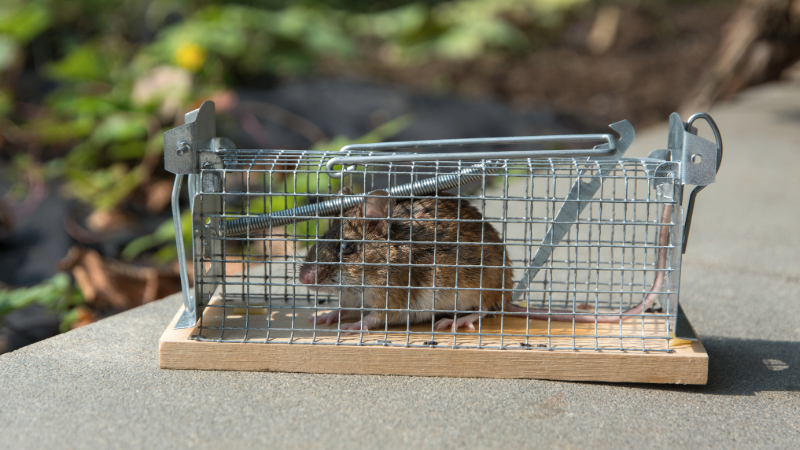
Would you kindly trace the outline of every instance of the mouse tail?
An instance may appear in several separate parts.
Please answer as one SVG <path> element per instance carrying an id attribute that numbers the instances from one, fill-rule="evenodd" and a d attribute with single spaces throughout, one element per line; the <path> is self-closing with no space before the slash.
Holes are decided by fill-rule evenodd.
<path id="1" fill-rule="evenodd" d="M 636 306 L 619 315 L 610 315 L 576 314 L 572 311 L 564 310 L 531 309 L 520 307 L 509 302 L 505 304 L 505 311 L 515 313 L 511 316 L 524 317 L 530 320 L 548 320 L 563 322 L 592 323 L 618 323 L 635 316 L 640 315 L 652 305 L 664 285 L 667 254 L 667 245 L 669 241 L 669 228 L 663 224 L 660 230 L 656 277 L 650 291 L 643 301 Z M 672 205 L 666 205 L 661 219 L 662 223 L 668 223 L 672 210 Z"/>

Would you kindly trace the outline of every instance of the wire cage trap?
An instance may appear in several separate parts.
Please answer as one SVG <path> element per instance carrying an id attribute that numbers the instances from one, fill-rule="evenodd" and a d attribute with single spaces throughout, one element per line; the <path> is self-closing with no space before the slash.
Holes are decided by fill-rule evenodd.
<path id="1" fill-rule="evenodd" d="M 187 115 L 187 124 L 165 133 L 165 166 L 176 175 L 173 200 L 176 233 L 180 236 L 179 196 L 187 174 L 193 235 L 191 248 L 194 283 L 190 288 L 186 265 L 181 266 L 184 306 L 161 342 L 161 367 L 556 378 L 569 379 L 705 383 L 707 359 L 679 305 L 681 255 L 685 250 L 696 193 L 714 181 L 722 156 L 721 138 L 712 119 L 701 112 L 684 123 L 676 113 L 671 116 L 667 150 L 654 150 L 647 159 L 623 157 L 635 134 L 627 120 L 611 125 L 616 134 L 464 139 L 352 145 L 335 152 L 236 149 L 228 139 L 214 137 L 214 103 L 208 102 Z M 602 376 L 596 370 L 551 369 L 565 356 L 579 366 L 587 361 L 612 369 Z M 715 134 L 715 144 L 699 137 L 692 123 L 698 118 L 708 122 Z M 696 185 L 684 214 L 682 203 L 684 185 Z M 619 377 L 620 358 L 627 358 L 630 374 Z M 655 361 L 670 369 L 649 375 Z M 443 369 L 443 361 L 461 361 L 452 369 Z M 542 144 L 554 144 L 567 149 L 549 150 Z"/>

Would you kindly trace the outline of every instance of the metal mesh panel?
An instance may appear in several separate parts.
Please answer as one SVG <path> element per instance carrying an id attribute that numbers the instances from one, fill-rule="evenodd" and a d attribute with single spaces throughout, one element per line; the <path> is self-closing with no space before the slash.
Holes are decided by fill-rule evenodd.
<path id="1" fill-rule="evenodd" d="M 223 169 L 201 171 L 194 213 L 196 283 L 202 286 L 204 310 L 195 339 L 231 342 L 290 343 L 308 345 L 372 345 L 595 350 L 601 349 L 667 351 L 677 310 L 682 209 L 675 199 L 676 181 L 654 177 L 659 160 L 590 161 L 578 159 L 492 160 L 491 167 L 500 169 L 478 175 L 474 181 L 422 196 L 385 196 L 392 188 L 427 179 L 434 182 L 474 166 L 476 161 L 411 162 L 361 166 L 341 180 L 330 177 L 325 164 L 333 154 L 302 151 L 235 150 L 222 152 Z M 330 199 L 357 198 L 356 206 L 343 207 L 333 216 L 321 216 L 317 206 Z M 288 210 L 289 225 L 262 228 L 257 219 Z M 569 202 L 581 204 L 577 218 L 566 222 L 558 214 Z M 589 189 L 592 182 L 599 183 L 593 195 L 569 199 L 571 190 Z M 556 227 L 567 227 L 563 239 L 546 238 Z M 541 265 L 536 253 L 546 247 L 553 251 Z M 450 321 L 474 319 L 472 323 L 454 329 Z M 655 298 L 646 313 L 635 309 Z M 532 274 L 529 284 L 519 282 Z"/>

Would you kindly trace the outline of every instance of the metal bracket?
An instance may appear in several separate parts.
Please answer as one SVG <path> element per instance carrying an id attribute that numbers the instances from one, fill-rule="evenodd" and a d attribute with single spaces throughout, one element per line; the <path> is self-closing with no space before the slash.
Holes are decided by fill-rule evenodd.
<path id="1" fill-rule="evenodd" d="M 699 340 L 695 331 L 689 322 L 680 304 L 678 304 L 675 327 L 675 337 L 678 339 L 693 341 L 697 341 Z"/>
<path id="2" fill-rule="evenodd" d="M 686 132 L 683 137 L 683 139 L 680 176 L 683 184 L 701 186 L 705 186 L 715 182 L 717 153 L 717 146 L 710 142 L 693 134 Z"/>
<path id="3" fill-rule="evenodd" d="M 691 116 L 685 124 L 677 113 L 670 115 L 668 148 L 671 153 L 672 161 L 680 162 L 680 179 L 682 185 L 696 185 L 691 193 L 689 202 L 686 209 L 682 245 L 682 254 L 686 251 L 696 197 L 701 190 L 715 181 L 715 176 L 719 169 L 723 155 L 723 145 L 718 127 L 712 118 L 707 113 L 697 113 Z M 692 124 L 698 119 L 704 119 L 711 128 L 715 136 L 715 144 L 696 136 L 697 130 Z"/>
<path id="4" fill-rule="evenodd" d="M 668 148 L 671 157 L 671 161 L 680 163 L 680 180 L 682 185 L 706 186 L 713 183 L 722 158 L 722 143 L 718 128 L 708 114 L 700 113 L 693 115 L 685 124 L 676 112 L 670 115 Z M 692 125 L 694 121 L 699 118 L 706 120 L 711 127 L 716 139 L 715 144 L 696 135 L 697 130 Z"/>
<path id="5" fill-rule="evenodd" d="M 668 161 L 670 156 L 670 154 L 669 150 L 665 149 L 657 149 L 659 150 L 654 150 L 648 155 L 648 159 L 654 159 Z"/>
<path id="6" fill-rule="evenodd" d="M 200 172 L 201 164 L 200 151 L 212 151 L 212 141 L 216 133 L 215 114 L 215 107 L 213 102 L 205 101 L 199 108 L 185 115 L 185 124 L 164 133 L 164 152 L 165 170 L 175 174 L 196 174 Z"/>
<path id="7" fill-rule="evenodd" d="M 223 162 L 218 153 L 225 149 L 236 149 L 235 143 L 226 138 L 214 137 L 211 142 L 211 152 L 200 152 L 201 182 L 201 192 L 207 193 L 210 192 L 222 192 L 223 174 L 222 176 Z"/>
<path id="8" fill-rule="evenodd" d="M 188 189 L 193 217 L 200 212 L 195 210 L 194 205 L 198 192 L 198 176 L 202 167 L 222 170 L 222 161 L 217 154 L 215 145 L 222 141 L 216 139 L 215 109 L 213 101 L 206 101 L 197 109 L 185 115 L 185 124 L 168 131 L 164 134 L 164 147 L 165 169 L 177 175 L 172 194 L 172 209 L 182 288 L 185 308 L 176 325 L 176 329 L 194 327 L 201 313 L 201 293 L 199 289 L 193 289 L 189 284 L 186 262 L 186 253 L 183 243 L 180 209 L 180 191 L 184 175 L 188 174 Z M 203 186 L 203 191 L 210 190 L 216 191 L 221 190 L 221 177 L 215 170 L 204 173 L 200 182 Z M 194 261 L 198 261 L 199 251 L 193 244 Z M 200 273 L 195 266 L 195 274 Z"/>
<path id="9" fill-rule="evenodd" d="M 679 178 L 680 164 L 676 162 L 667 161 L 658 165 L 653 174 L 651 180 L 652 185 L 664 183 L 668 182 L 673 184 L 678 189 L 682 189 L 682 187 L 679 183 L 679 180 L 674 180 Z M 672 197 L 676 198 L 678 196 L 678 192 L 674 192 Z"/>

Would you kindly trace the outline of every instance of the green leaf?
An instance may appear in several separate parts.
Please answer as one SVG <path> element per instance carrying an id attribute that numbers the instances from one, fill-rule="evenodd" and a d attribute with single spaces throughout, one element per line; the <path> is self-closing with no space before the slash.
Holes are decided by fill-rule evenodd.
<path id="1" fill-rule="evenodd" d="M 109 210 L 118 206 L 141 182 L 144 175 L 139 166 L 130 171 L 122 164 L 117 163 L 109 167 L 88 172 L 72 169 L 67 171 L 68 181 L 65 186 L 67 192 L 80 200 L 91 205 L 96 209 Z"/>
<path id="2" fill-rule="evenodd" d="M 148 124 L 149 119 L 146 114 L 119 112 L 108 116 L 92 133 L 91 140 L 101 145 L 103 145 L 114 142 L 122 142 L 137 139 L 141 139 L 147 136 Z M 144 143 L 140 144 L 144 147 Z"/>
<path id="3" fill-rule="evenodd" d="M 47 72 L 55 79 L 64 81 L 77 80 L 93 80 L 102 81 L 107 79 L 109 74 L 109 68 L 104 61 L 104 56 L 95 48 L 88 43 L 77 48 L 71 52 L 61 60 L 49 66 Z"/>
<path id="4" fill-rule="evenodd" d="M 73 287 L 69 276 L 63 273 L 58 273 L 50 279 L 40 284 L 34 286 L 4 291 L 0 291 L 0 318 L 10 312 L 35 303 L 46 307 L 56 312 L 63 313 L 72 307 L 83 302 L 83 298 L 77 290 Z"/>
<path id="5" fill-rule="evenodd" d="M 167 245 L 157 250 L 153 256 L 153 263 L 161 265 L 177 260 L 178 256 L 177 247 L 174 245 Z M 189 247 L 186 247 L 186 250 L 190 252 Z"/>
<path id="6" fill-rule="evenodd" d="M 4 116 L 10 113 L 13 109 L 13 99 L 11 95 L 5 91 L 0 90 L 0 116 Z"/>
<path id="7" fill-rule="evenodd" d="M 47 115 L 39 119 L 36 119 L 24 124 L 23 129 L 37 136 L 40 141 L 46 144 L 62 143 L 84 138 L 89 134 L 95 122 L 91 117 L 81 117 L 74 120 L 62 120 L 52 115 Z"/>
<path id="8" fill-rule="evenodd" d="M 424 28 L 429 17 L 430 13 L 430 9 L 425 5 L 417 3 L 413 3 L 392 10 L 379 13 L 357 15 L 352 18 L 350 22 L 354 30 L 361 34 L 374 35 L 384 40 L 399 39 L 417 33 Z"/>
<path id="9" fill-rule="evenodd" d="M 440 55 L 453 59 L 463 59 L 474 58 L 481 54 L 490 46 L 517 51 L 527 48 L 527 38 L 520 30 L 500 19 L 491 19 L 459 24 L 453 27 L 436 41 L 436 50 Z"/>
<path id="10" fill-rule="evenodd" d="M 141 159 L 146 154 L 146 146 L 144 142 L 136 140 L 137 141 L 131 141 L 110 145 L 107 150 L 107 154 L 111 160 L 118 161 Z"/>
<path id="11" fill-rule="evenodd" d="M 12 66 L 16 59 L 19 51 L 19 45 L 11 37 L 0 34 L 0 73 Z"/>
<path id="12" fill-rule="evenodd" d="M 48 7 L 42 2 L 32 1 L 16 6 L 4 6 L 0 7 L 0 33 L 10 35 L 23 44 L 28 42 L 50 26 L 52 20 L 52 16 Z"/>
<path id="13" fill-rule="evenodd" d="M 103 164 L 101 152 L 102 147 L 89 139 L 74 146 L 68 154 L 63 158 L 56 158 L 49 163 L 50 167 L 59 171 L 62 177 L 68 171 L 82 172 L 95 169 Z"/>
<path id="14" fill-rule="evenodd" d="M 135 239 L 128 244 L 121 253 L 121 259 L 127 261 L 131 261 L 142 253 L 153 248 L 166 244 L 173 244 L 170 246 L 174 249 L 176 244 L 173 219 L 170 219 L 161 224 L 153 233 Z M 185 249 L 191 252 L 192 220 L 189 209 L 187 209 L 181 215 L 181 223 Z M 177 257 L 177 249 L 173 252 Z"/>
<path id="15" fill-rule="evenodd" d="M 293 225 L 289 225 L 286 227 L 288 235 L 293 235 L 299 238 L 315 238 L 325 233 L 328 227 L 329 220 L 325 219 L 318 220 L 310 220 L 297 223 Z M 298 241 L 302 243 L 308 243 L 305 241 Z"/>
<path id="16" fill-rule="evenodd" d="M 249 206 L 249 215 L 262 214 L 280 211 L 292 208 L 296 206 L 301 206 L 305 204 L 305 197 L 292 195 L 268 195 L 261 197 L 248 197 L 250 205 L 245 205 L 241 208 L 232 210 L 228 213 L 238 214 L 237 213 L 247 214 Z"/>
<path id="17" fill-rule="evenodd" d="M 118 107 L 113 103 L 103 98 L 95 96 L 87 96 L 71 90 L 67 90 L 54 93 L 48 97 L 47 102 L 51 107 L 54 112 L 66 116 L 83 116 L 100 117 L 107 116 L 117 111 Z"/>
<path id="18" fill-rule="evenodd" d="M 310 194 L 314 195 L 321 194 L 326 194 L 330 192 L 338 192 L 341 185 L 341 181 L 337 179 L 331 178 L 325 173 L 312 171 L 314 172 L 299 172 L 292 177 L 287 177 L 288 188 L 289 192 L 294 192 L 300 194 Z"/>
<path id="19" fill-rule="evenodd" d="M 62 317 L 61 322 L 59 326 L 59 332 L 64 333 L 71 330 L 73 325 L 79 318 L 79 308 L 73 308 L 65 313 Z"/>

